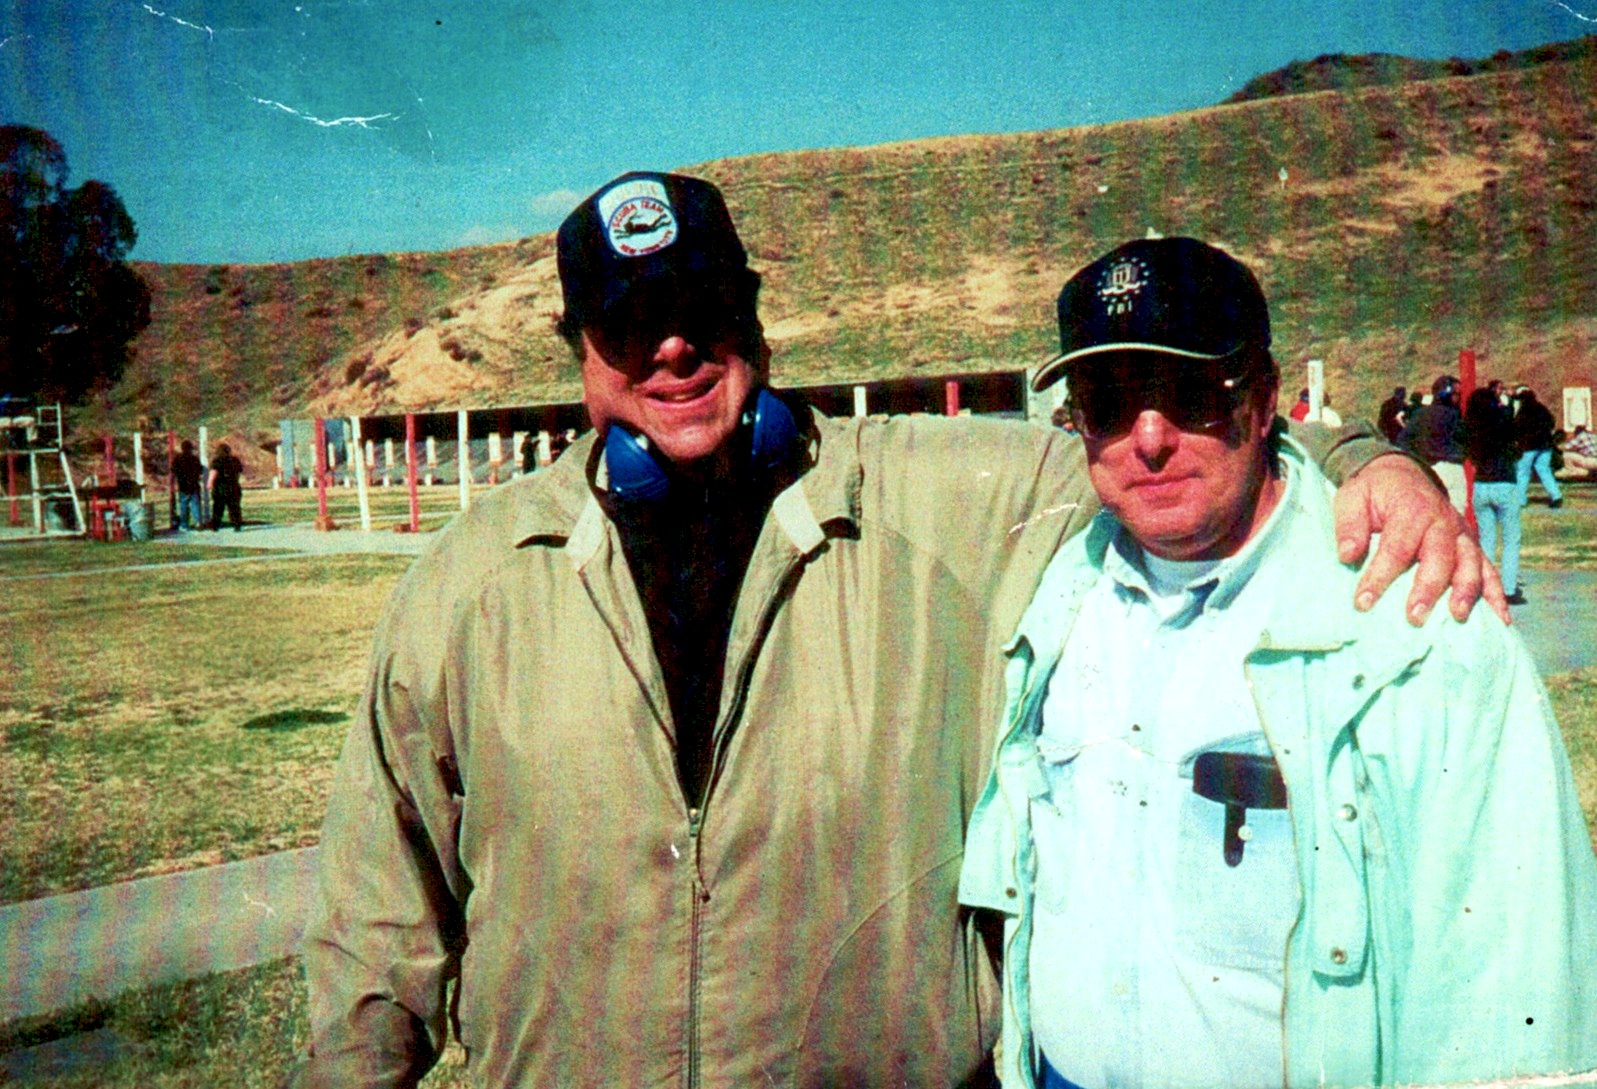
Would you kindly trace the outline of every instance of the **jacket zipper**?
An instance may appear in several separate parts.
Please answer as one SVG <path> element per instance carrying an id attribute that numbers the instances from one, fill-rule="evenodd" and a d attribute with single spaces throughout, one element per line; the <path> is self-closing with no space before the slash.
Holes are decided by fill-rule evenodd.
<path id="1" fill-rule="evenodd" d="M 691 871 L 690 894 L 692 898 L 689 959 L 689 1001 L 688 1005 L 686 1083 L 687 1089 L 694 1089 L 699 1083 L 699 1022 L 700 1010 L 702 904 L 707 897 L 700 878 L 699 860 L 700 828 L 702 820 L 702 807 L 691 807 L 688 813 L 689 850 Z"/>
<path id="2" fill-rule="evenodd" d="M 711 764 L 700 806 L 688 809 L 688 825 L 692 874 L 692 895 L 689 978 L 687 1089 L 697 1089 L 700 1077 L 699 1027 L 703 906 L 709 899 L 708 889 L 702 883 L 700 859 L 700 835 L 705 809 L 719 775 L 727 727 L 740 716 L 747 694 L 747 687 L 756 654 L 752 651 L 762 643 L 775 603 L 800 565 L 793 561 L 778 580 L 778 589 L 763 606 L 757 624 L 757 634 L 741 660 L 733 681 L 734 696 L 723 719 L 717 722 L 712 738 Z"/>

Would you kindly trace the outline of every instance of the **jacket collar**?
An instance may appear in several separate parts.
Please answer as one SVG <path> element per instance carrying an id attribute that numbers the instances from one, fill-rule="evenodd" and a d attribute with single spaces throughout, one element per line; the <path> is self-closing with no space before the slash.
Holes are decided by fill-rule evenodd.
<path id="1" fill-rule="evenodd" d="M 591 556 L 603 535 L 604 515 L 592 488 L 602 486 L 607 476 L 602 446 L 591 431 L 578 440 L 553 466 L 512 486 L 525 490 L 513 519 L 509 544 L 518 548 L 539 540 L 566 544 L 580 562 Z M 832 420 L 816 414 L 810 440 L 811 467 L 777 499 L 773 510 L 787 535 L 801 552 L 810 552 L 829 534 L 850 534 L 858 528 L 863 472 L 858 454 L 860 422 Z"/>
<path id="2" fill-rule="evenodd" d="M 596 444 L 594 431 L 578 439 L 552 466 L 523 479 L 514 486 L 524 490 L 511 525 L 510 544 L 518 548 L 539 539 L 563 543 L 571 538 L 586 507 L 593 499 L 588 483 L 588 465 L 602 456 L 602 448 Z"/>
<path id="3" fill-rule="evenodd" d="M 1301 594 L 1277 596 L 1256 653 L 1336 653 L 1347 668 L 1365 679 L 1364 692 L 1374 692 L 1379 673 L 1382 684 L 1425 655 L 1435 638 L 1428 625 L 1418 629 L 1409 624 L 1404 613 L 1412 572 L 1393 583 L 1367 614 L 1355 611 L 1352 602 L 1359 571 L 1342 564 L 1335 555 L 1332 492 L 1317 468 L 1296 444 L 1286 439 L 1282 456 L 1295 458 L 1303 482 L 1293 499 L 1293 516 L 1278 547 L 1293 559 L 1293 584 L 1304 589 Z M 1445 617 L 1435 617 L 1433 623 L 1451 622 Z M 1372 541 L 1370 556 L 1377 549 Z"/>
<path id="4" fill-rule="evenodd" d="M 1119 528 L 1118 522 L 1106 511 L 1100 511 L 1082 533 L 1064 542 L 1048 565 L 1038 587 L 1013 636 L 1003 649 L 1011 657 L 1023 649 L 1035 660 L 1039 655 L 1046 657 L 1045 672 L 1049 672 L 1074 622 L 1081 599 L 1102 573 L 1106 553 Z"/>
<path id="5" fill-rule="evenodd" d="M 1272 544 L 1293 558 L 1295 585 L 1305 588 L 1303 594 L 1277 597 L 1257 653 L 1287 654 L 1350 652 L 1345 660 L 1353 673 L 1366 679 L 1359 687 L 1373 693 L 1377 679 L 1389 680 L 1425 654 L 1434 639 L 1426 629 L 1409 626 L 1404 614 L 1409 576 L 1392 585 L 1369 613 L 1358 613 L 1351 604 L 1359 572 L 1342 565 L 1336 556 L 1329 485 L 1300 446 L 1283 436 L 1281 456 L 1292 460 L 1299 476 L 1290 500 L 1294 508 L 1280 540 Z M 1098 578 L 1120 524 L 1106 511 L 1101 511 L 1082 534 L 1064 543 L 1049 565 L 1033 599 L 1005 651 L 1012 656 L 1024 643 L 1048 664 L 1064 644 L 1082 596 Z"/>

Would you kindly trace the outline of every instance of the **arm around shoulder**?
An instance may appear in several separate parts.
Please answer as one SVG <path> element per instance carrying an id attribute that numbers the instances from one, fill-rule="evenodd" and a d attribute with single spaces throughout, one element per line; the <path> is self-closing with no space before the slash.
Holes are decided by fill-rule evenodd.
<path id="1" fill-rule="evenodd" d="M 1292 439 L 1303 447 L 1329 480 L 1340 486 L 1376 458 L 1396 452 L 1373 425 L 1359 419 L 1351 419 L 1336 428 L 1319 423 L 1305 423 L 1278 418 L 1278 423 Z"/>

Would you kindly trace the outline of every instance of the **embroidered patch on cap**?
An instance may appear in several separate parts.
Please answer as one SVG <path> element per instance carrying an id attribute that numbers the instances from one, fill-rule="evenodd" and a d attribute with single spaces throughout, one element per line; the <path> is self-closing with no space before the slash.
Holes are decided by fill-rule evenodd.
<path id="1" fill-rule="evenodd" d="M 656 179 L 636 179 L 614 187 L 598 197 L 597 208 L 609 244 L 619 254 L 626 257 L 640 257 L 654 253 L 670 245 L 677 238 L 678 228 L 673 208 L 664 186 Z"/>
<path id="2" fill-rule="evenodd" d="M 1104 305 L 1106 314 L 1111 316 L 1130 312 L 1146 283 L 1147 267 L 1140 258 L 1130 257 L 1114 262 L 1106 268 L 1100 280 L 1097 295 Z"/>

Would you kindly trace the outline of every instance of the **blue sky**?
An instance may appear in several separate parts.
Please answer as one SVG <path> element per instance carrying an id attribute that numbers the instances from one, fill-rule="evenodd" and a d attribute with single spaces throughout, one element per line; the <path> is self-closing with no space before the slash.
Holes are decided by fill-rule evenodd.
<path id="1" fill-rule="evenodd" d="M 378 251 L 433 250 L 511 239 L 551 229 L 580 197 L 627 168 L 665 168 L 762 151 L 869 144 L 940 135 L 1026 131 L 1142 117 L 1213 105 L 1256 74 L 1326 52 L 1388 52 L 1420 57 L 1482 56 L 1597 32 L 1597 0 L 1346 2 L 1339 0 L 1078 0 L 1072 3 L 884 0 L 878 3 L 666 0 L 651 3 L 358 0 L 0 0 L 0 122 L 41 126 L 62 142 L 76 183 L 93 176 L 116 187 L 138 225 L 137 260 L 254 263 Z"/>

